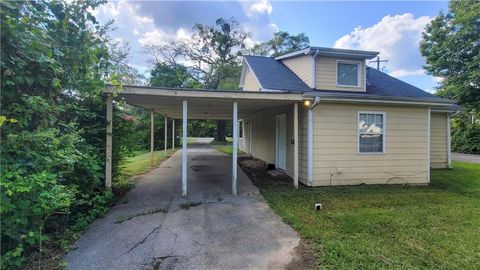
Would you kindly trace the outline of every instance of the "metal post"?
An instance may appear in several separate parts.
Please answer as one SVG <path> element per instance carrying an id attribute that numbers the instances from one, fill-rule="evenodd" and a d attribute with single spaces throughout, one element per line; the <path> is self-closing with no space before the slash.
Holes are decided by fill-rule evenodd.
<path id="1" fill-rule="evenodd" d="M 187 196 L 187 100 L 183 100 L 182 124 L 182 196 L 185 197 Z"/>
<path id="2" fill-rule="evenodd" d="M 151 164 L 153 167 L 154 163 L 154 113 L 153 108 L 150 112 L 150 120 L 151 124 L 150 129 L 151 129 L 150 140 L 150 148 L 151 160 Z"/>
<path id="3" fill-rule="evenodd" d="M 167 156 L 168 137 L 167 133 L 168 123 L 168 119 L 166 115 L 164 117 L 164 156 Z"/>
<path id="4" fill-rule="evenodd" d="M 448 168 L 452 168 L 451 163 L 451 124 L 450 115 L 451 114 L 447 113 L 447 154 Z"/>
<path id="5" fill-rule="evenodd" d="M 293 116 L 294 120 L 293 119 L 294 137 L 294 178 L 293 176 L 294 184 L 294 188 L 298 188 L 299 167 L 298 159 L 299 157 L 299 152 L 298 131 L 298 103 L 294 103 L 294 112 Z"/>
<path id="6" fill-rule="evenodd" d="M 428 107 L 427 124 L 427 144 L 428 142 L 427 149 L 427 162 L 426 166 L 427 174 L 427 180 L 429 184 L 430 182 L 430 177 L 431 159 L 431 109 L 432 108 Z"/>
<path id="7" fill-rule="evenodd" d="M 176 149 L 175 148 L 175 119 L 172 119 L 172 150 Z"/>
<path id="8" fill-rule="evenodd" d="M 110 93 L 107 97 L 106 112 L 106 156 L 105 179 L 105 186 L 110 189 L 112 182 L 112 136 L 113 124 L 112 120 L 113 110 L 113 97 Z"/>
<path id="9" fill-rule="evenodd" d="M 235 195 L 237 194 L 237 159 L 238 137 L 238 108 L 237 103 L 235 100 L 233 103 L 233 135 L 232 156 L 232 194 Z"/>

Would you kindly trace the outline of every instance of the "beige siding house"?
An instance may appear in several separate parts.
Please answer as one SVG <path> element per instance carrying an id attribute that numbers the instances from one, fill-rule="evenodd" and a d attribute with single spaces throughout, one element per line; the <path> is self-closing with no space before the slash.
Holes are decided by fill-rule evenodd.
<path id="1" fill-rule="evenodd" d="M 157 87 L 125 86 L 118 93 L 118 87 L 111 86 L 107 88 L 107 114 L 106 185 L 111 186 L 111 159 L 112 101 L 116 99 L 150 110 L 152 118 L 155 113 L 161 113 L 166 119 L 182 119 L 182 195 L 187 196 L 188 176 L 187 122 L 191 119 L 218 119 L 232 120 L 233 146 L 274 166 L 292 178 L 295 187 L 300 183 L 311 186 L 355 185 L 366 184 L 400 184 L 425 185 L 430 182 L 430 168 L 450 168 L 450 115 L 461 109 L 453 101 L 440 98 L 366 65 L 367 61 L 377 56 L 378 52 L 315 47 L 311 47 L 277 57 L 244 56 L 239 90 L 161 88 Z M 232 193 L 237 195 L 237 151 L 232 152 Z M 152 121 L 151 144 L 154 144 L 154 129 Z"/>
<path id="2" fill-rule="evenodd" d="M 450 168 L 450 137 L 449 116 L 460 108 L 451 101 L 442 99 L 367 66 L 366 61 L 377 56 L 377 52 L 312 47 L 275 58 L 252 56 L 244 56 L 241 84 L 243 91 L 299 92 L 310 99 L 299 106 L 298 118 L 298 142 L 293 141 L 293 123 L 294 111 L 292 106 L 283 106 L 257 112 L 244 117 L 241 150 L 274 166 L 293 178 L 294 172 L 294 145 L 298 144 L 298 178 L 301 183 L 311 186 L 378 184 L 428 184 L 430 180 L 430 168 Z"/>

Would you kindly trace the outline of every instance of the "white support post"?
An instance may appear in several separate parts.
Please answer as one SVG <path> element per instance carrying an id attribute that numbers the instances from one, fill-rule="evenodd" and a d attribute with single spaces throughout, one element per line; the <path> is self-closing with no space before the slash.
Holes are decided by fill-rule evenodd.
<path id="1" fill-rule="evenodd" d="M 312 109 L 308 109 L 307 118 L 307 181 L 309 186 L 312 186 L 313 182 L 313 113 Z"/>
<path id="2" fill-rule="evenodd" d="M 427 162 L 426 166 L 427 172 L 427 180 L 429 184 L 430 182 L 430 177 L 431 159 L 431 109 L 432 108 L 428 107 L 427 126 L 427 144 L 428 142 L 427 149 Z"/>
<path id="3" fill-rule="evenodd" d="M 151 121 L 150 130 L 151 128 L 150 137 L 150 146 L 151 162 L 151 166 L 155 165 L 154 164 L 154 113 L 153 108 L 150 112 L 150 123 Z"/>
<path id="4" fill-rule="evenodd" d="M 253 137 L 252 133 L 253 123 L 251 120 L 247 123 L 249 123 L 249 137 L 248 135 L 249 139 L 249 155 L 252 156 L 253 156 L 252 149 L 252 143 Z"/>
<path id="5" fill-rule="evenodd" d="M 238 106 L 236 101 L 234 101 L 233 104 L 233 135 L 232 156 L 232 193 L 233 195 L 237 195 L 237 162 L 238 134 Z"/>
<path id="6" fill-rule="evenodd" d="M 182 196 L 185 197 L 187 196 L 187 100 L 183 100 L 182 124 Z"/>
<path id="7" fill-rule="evenodd" d="M 164 156 L 167 156 L 168 137 L 167 128 L 168 130 L 168 118 L 165 114 L 164 119 Z"/>
<path id="8" fill-rule="evenodd" d="M 175 119 L 172 119 L 172 150 L 176 149 L 175 148 Z"/>
<path id="9" fill-rule="evenodd" d="M 450 113 L 447 113 L 447 152 L 448 168 L 452 168 L 451 163 L 451 124 Z"/>
<path id="10" fill-rule="evenodd" d="M 113 124 L 112 120 L 113 110 L 113 97 L 110 93 L 107 97 L 106 112 L 106 156 L 105 179 L 105 186 L 110 189 L 112 182 L 112 136 Z"/>
<path id="11" fill-rule="evenodd" d="M 294 178 L 293 176 L 294 184 L 294 188 L 298 188 L 299 167 L 299 161 L 298 163 L 299 153 L 299 144 L 298 139 L 299 141 L 298 130 L 298 104 L 296 101 L 294 104 L 294 110 L 293 119 L 294 117 L 293 123 L 294 133 L 293 131 L 294 137 Z"/>

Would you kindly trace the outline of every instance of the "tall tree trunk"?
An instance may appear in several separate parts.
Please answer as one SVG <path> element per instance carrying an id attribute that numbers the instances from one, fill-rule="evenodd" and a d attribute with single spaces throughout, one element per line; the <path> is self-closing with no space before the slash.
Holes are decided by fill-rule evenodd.
<path id="1" fill-rule="evenodd" d="M 219 120 L 216 122 L 217 126 L 216 132 L 216 136 L 215 140 L 218 141 L 222 142 L 226 141 L 225 132 L 226 134 L 226 121 L 224 120 Z"/>

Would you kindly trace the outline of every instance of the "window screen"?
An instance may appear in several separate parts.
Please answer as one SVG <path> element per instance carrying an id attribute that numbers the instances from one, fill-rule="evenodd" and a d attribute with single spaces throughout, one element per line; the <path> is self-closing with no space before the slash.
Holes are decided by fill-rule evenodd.
<path id="1" fill-rule="evenodd" d="M 358 148 L 360 153 L 384 153 L 384 131 L 385 115 L 382 113 L 359 113 L 358 126 L 359 145 Z"/>

